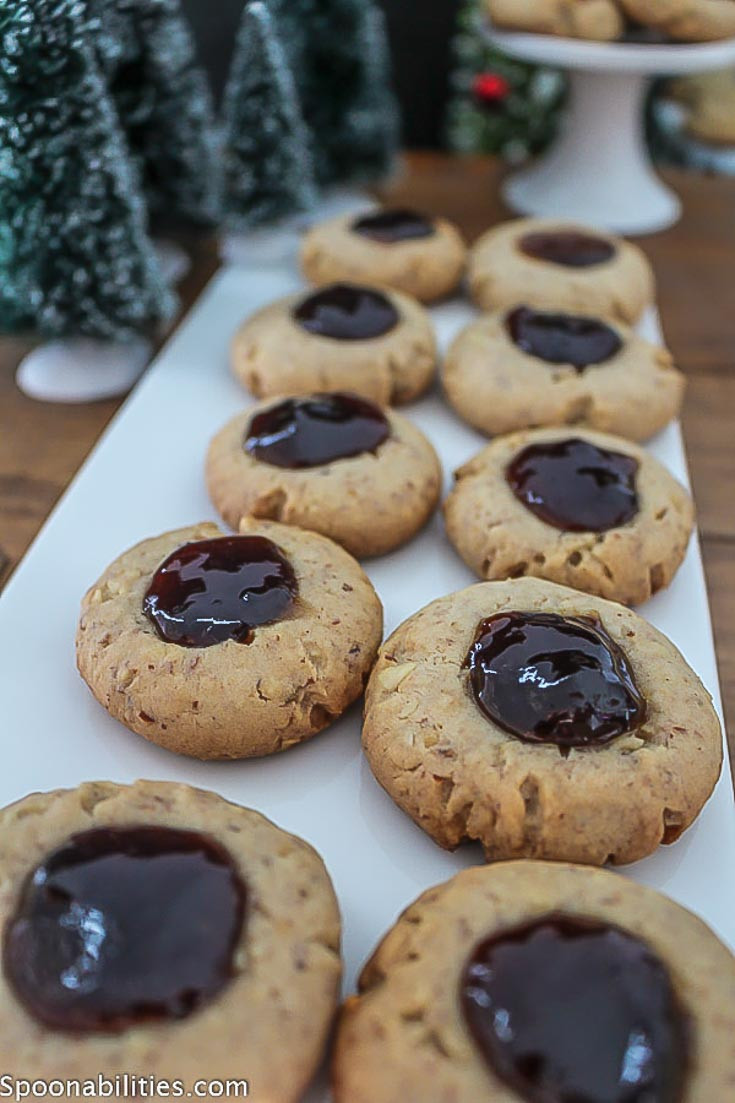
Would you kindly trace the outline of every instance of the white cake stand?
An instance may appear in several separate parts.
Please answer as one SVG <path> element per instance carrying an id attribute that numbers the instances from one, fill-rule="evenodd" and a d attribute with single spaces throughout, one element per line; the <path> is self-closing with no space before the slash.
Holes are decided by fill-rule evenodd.
<path id="1" fill-rule="evenodd" d="M 549 153 L 507 180 L 503 192 L 509 205 L 522 214 L 573 219 L 621 233 L 634 234 L 660 231 L 676 222 L 681 212 L 680 200 L 655 174 L 646 148 L 643 111 L 648 78 L 655 75 L 686 75 L 735 65 L 735 39 L 713 43 L 689 45 L 649 45 L 626 43 L 593 43 L 550 36 L 503 32 L 487 27 L 489 40 L 515 58 L 567 69 L 570 80 L 570 102 L 560 136 Z"/>

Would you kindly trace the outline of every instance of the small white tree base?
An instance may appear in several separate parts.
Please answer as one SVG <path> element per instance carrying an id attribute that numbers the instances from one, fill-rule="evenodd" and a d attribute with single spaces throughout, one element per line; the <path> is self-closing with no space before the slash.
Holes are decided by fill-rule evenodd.
<path id="1" fill-rule="evenodd" d="M 338 189 L 324 195 L 313 209 L 290 217 L 271 226 L 240 232 L 223 233 L 220 239 L 220 254 L 224 262 L 243 265 L 280 265 L 294 262 L 297 257 L 303 235 L 313 225 L 339 215 L 362 212 L 375 208 L 376 202 L 364 191 Z"/>
<path id="2" fill-rule="evenodd" d="M 87 338 L 70 338 L 40 345 L 27 355 L 18 367 L 16 378 L 17 385 L 24 394 L 38 400 L 59 403 L 81 403 L 116 397 L 129 391 L 141 374 L 150 358 L 151 346 L 149 342 L 141 338 L 128 343 L 105 342 Z"/>
<path id="3" fill-rule="evenodd" d="M 188 254 L 176 243 L 167 239 L 156 239 L 154 244 L 160 267 L 165 280 L 172 285 L 179 283 L 187 275 L 191 268 L 191 260 Z"/>
<path id="4" fill-rule="evenodd" d="M 323 194 L 315 208 L 302 217 L 302 226 L 308 227 L 324 220 L 342 215 L 357 214 L 375 209 L 378 205 L 373 197 L 364 189 L 356 188 L 335 188 Z"/>
<path id="5" fill-rule="evenodd" d="M 272 226 L 248 231 L 223 233 L 220 239 L 220 254 L 223 262 L 242 265 L 280 265 L 293 262 L 297 256 L 302 234 L 301 222 L 295 217 Z"/>
<path id="6" fill-rule="evenodd" d="M 695 45 L 647 45 L 624 43 L 595 43 L 538 35 L 488 31 L 490 38 L 510 55 L 530 61 L 569 69 L 570 101 L 559 138 L 548 154 L 508 179 L 504 186 L 504 196 L 511 207 L 522 214 L 580 221 L 619 233 L 638 234 L 659 231 L 677 222 L 681 212 L 680 200 L 658 177 L 649 158 L 644 131 L 644 105 L 649 75 L 665 73 L 680 74 L 704 71 L 735 63 L 735 40 Z"/>

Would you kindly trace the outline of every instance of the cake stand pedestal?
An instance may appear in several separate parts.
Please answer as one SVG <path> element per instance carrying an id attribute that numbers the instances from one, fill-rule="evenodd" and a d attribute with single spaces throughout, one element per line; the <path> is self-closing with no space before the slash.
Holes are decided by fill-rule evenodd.
<path id="1" fill-rule="evenodd" d="M 547 154 L 505 181 L 504 198 L 513 209 L 525 215 L 571 219 L 620 233 L 639 234 L 663 230 L 677 221 L 682 210 L 679 199 L 656 175 L 645 144 L 644 105 L 649 77 L 656 75 L 684 75 L 735 65 L 735 40 L 693 45 L 648 45 L 633 43 L 595 43 L 541 35 L 501 32 L 489 27 L 487 33 L 492 42 L 514 58 L 566 69 L 570 79 L 570 100 L 559 138 Z"/>

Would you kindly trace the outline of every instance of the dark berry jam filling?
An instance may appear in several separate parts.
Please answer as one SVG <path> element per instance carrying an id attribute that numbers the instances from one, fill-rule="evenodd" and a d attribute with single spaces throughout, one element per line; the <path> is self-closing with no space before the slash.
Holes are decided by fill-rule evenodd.
<path id="1" fill-rule="evenodd" d="M 390 435 L 390 425 L 383 411 L 372 402 L 350 394 L 335 392 L 300 398 L 288 398 L 256 415 L 251 422 L 244 441 L 244 450 L 259 461 L 278 467 L 292 469 L 309 468 L 368 453 L 375 453 Z"/>
<path id="2" fill-rule="evenodd" d="M 479 944 L 465 965 L 460 984 L 460 999 L 466 1026 L 491 1071 L 526 1103 L 681 1103 L 687 1078 L 688 1029 L 666 966 L 650 948 L 628 932 L 606 925 L 560 916 L 550 916 L 529 925 L 501 933 Z"/>
<path id="3" fill-rule="evenodd" d="M 594 267 L 609 262 L 616 255 L 616 249 L 612 242 L 583 232 L 568 230 L 532 232 L 520 238 L 519 248 L 528 257 L 559 266 L 577 268 Z"/>
<path id="4" fill-rule="evenodd" d="M 518 307 L 507 316 L 506 323 L 507 330 L 514 344 L 528 354 L 552 364 L 572 365 L 580 373 L 587 367 L 605 363 L 617 355 L 623 346 L 620 336 L 613 328 L 600 320 L 588 317 L 539 311 L 526 307 Z"/>
<path id="5" fill-rule="evenodd" d="M 407 241 L 424 239 L 435 235 L 436 229 L 433 220 L 416 211 L 408 209 L 386 209 L 357 218 L 351 225 L 352 231 L 382 244 L 394 244 Z"/>
<path id="6" fill-rule="evenodd" d="M 335 283 L 319 290 L 297 304 L 293 310 L 293 319 L 305 330 L 313 335 L 332 339 L 349 341 L 374 339 L 382 336 L 394 329 L 400 321 L 399 313 L 388 297 L 379 291 L 370 288 L 344 283 Z"/>
<path id="7" fill-rule="evenodd" d="M 141 827 L 100 827 L 74 836 L 52 853 L 28 876 L 4 936 L 4 971 L 13 991 L 32 1017 L 49 1029 L 72 1032 L 117 1032 L 146 1021 L 182 1019 L 214 999 L 235 975 L 234 954 L 243 927 L 247 893 L 231 856 L 216 840 L 194 831 L 145 826 Z"/>
<path id="8" fill-rule="evenodd" d="M 647 705 L 635 682 L 627 656 L 596 617 L 520 611 L 495 614 L 480 623 L 465 662 L 474 699 L 485 716 L 502 729 L 527 742 L 557 745 L 561 749 L 600 746 L 644 724 Z"/>
<path id="9" fill-rule="evenodd" d="M 587 440 L 573 439 L 536 444 L 523 449 L 512 461 L 506 471 L 507 482 L 518 500 L 539 519 L 561 530 L 577 532 L 603 532 L 627 524 L 638 515 L 639 501 L 636 487 L 639 464 L 634 457 L 598 447 Z"/>
<path id="10" fill-rule="evenodd" d="M 292 565 L 272 541 L 261 536 L 230 536 L 192 542 L 177 549 L 156 570 L 144 598 L 143 611 L 163 640 L 183 646 L 201 648 L 229 641 L 247 644 L 253 641 L 255 627 L 281 620 L 291 609 L 299 590 Z"/>

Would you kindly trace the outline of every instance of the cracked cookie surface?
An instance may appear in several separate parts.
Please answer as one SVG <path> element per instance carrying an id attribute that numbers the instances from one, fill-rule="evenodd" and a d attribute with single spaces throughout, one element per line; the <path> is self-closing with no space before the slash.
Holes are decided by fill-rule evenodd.
<path id="1" fill-rule="evenodd" d="M 511 339 L 508 328 L 509 312 L 501 309 L 470 324 L 453 340 L 442 369 L 442 381 L 449 403 L 466 422 L 489 436 L 529 428 L 558 425 L 581 425 L 640 441 L 653 436 L 679 414 L 685 390 L 685 376 L 674 367 L 669 351 L 638 336 L 622 322 L 602 321 L 620 339 L 621 347 L 610 358 L 579 370 L 570 363 L 550 362 L 523 349 Z M 575 315 L 574 322 L 590 317 L 592 324 L 599 322 L 585 313 Z"/>
<path id="2" fill-rule="evenodd" d="M 268 401 L 235 417 L 212 439 L 207 458 L 207 482 L 211 499 L 226 523 L 236 531 L 244 517 L 268 518 L 323 533 L 358 557 L 382 555 L 409 541 L 428 520 L 437 504 L 441 488 L 441 469 L 436 453 L 425 435 L 406 418 L 389 410 L 384 411 L 391 435 L 375 450 L 312 467 L 290 469 L 259 461 L 242 446 L 253 417 L 272 406 Z"/>
<path id="3" fill-rule="evenodd" d="M 398 1103 L 419 1099 L 457 1103 L 517 1103 L 521 1097 L 489 1068 L 467 1027 L 461 1008 L 460 984 L 467 959 L 477 945 L 492 936 L 560 914 L 583 923 L 604 924 L 628 933 L 651 949 L 666 969 L 675 995 L 690 1028 L 688 1043 L 692 1050 L 681 1103 L 711 1103 L 731 1097 L 735 1077 L 735 959 L 701 920 L 655 891 L 605 871 L 561 864 L 523 861 L 469 869 L 418 897 L 388 932 L 362 971 L 357 995 L 347 1000 L 340 1019 L 332 1071 L 336 1103 Z"/>
<path id="4" fill-rule="evenodd" d="M 136 733 L 168 749 L 202 759 L 255 757 L 281 751 L 311 737 L 334 721 L 361 694 L 382 637 L 382 605 L 361 567 L 345 550 L 323 536 L 284 525 L 250 519 L 241 532 L 270 539 L 291 563 L 299 590 L 293 608 L 285 618 L 256 628 L 251 644 L 229 641 L 202 648 L 178 646 L 161 638 L 143 611 L 143 600 L 154 573 L 170 554 L 187 543 L 223 536 L 215 524 L 205 523 L 171 532 L 142 542 L 116 559 L 84 596 L 77 636 L 77 668 L 98 701 L 119 721 Z"/>
<path id="5" fill-rule="evenodd" d="M 561 220 L 522 218 L 500 224 L 481 236 L 470 249 L 468 276 L 472 297 L 482 310 L 491 312 L 524 303 L 531 307 L 561 310 L 615 319 L 630 324 L 636 322 L 654 297 L 654 279 L 650 264 L 640 248 L 623 239 L 596 229 Z M 554 235 L 558 233 L 590 238 L 608 246 L 611 251 L 609 258 L 586 266 L 569 266 L 526 255 L 520 248 L 525 236 Z"/>
<path id="6" fill-rule="evenodd" d="M 347 390 L 383 404 L 401 404 L 414 400 L 429 387 L 434 377 L 437 359 L 436 341 L 432 324 L 426 311 L 412 297 L 382 287 L 382 291 L 400 316 L 397 325 L 382 336 L 359 340 L 340 340 L 307 332 L 294 321 L 292 310 L 307 296 L 302 292 L 279 300 L 258 311 L 244 322 L 231 343 L 231 362 L 234 376 L 256 397 L 308 394 L 315 391 Z"/>
<path id="7" fill-rule="evenodd" d="M 443 507 L 449 538 L 465 562 L 480 578 L 491 580 L 529 576 L 544 579 L 629 605 L 639 605 L 670 583 L 684 558 L 694 523 L 693 503 L 688 492 L 659 462 L 641 448 L 619 438 L 586 430 L 548 429 L 516 433 L 496 439 L 456 472 L 455 485 Z M 639 464 L 635 477 L 638 511 L 627 523 L 599 532 L 564 531 L 538 517 L 519 500 L 508 483 L 506 473 L 513 460 L 527 447 L 564 442 L 574 437 L 605 450 L 631 458 Z"/>
<path id="8" fill-rule="evenodd" d="M 495 26 L 506 29 L 601 41 L 611 41 L 619 38 L 624 30 L 624 23 L 617 0 L 485 0 L 486 9 Z"/>
<path id="9" fill-rule="evenodd" d="M 440 845 L 451 850 L 464 841 L 479 840 L 488 860 L 534 857 L 594 864 L 626 864 L 650 854 L 662 842 L 674 842 L 694 820 L 711 793 L 723 762 L 720 724 L 706 689 L 671 642 L 631 609 L 535 578 L 512 581 L 480 583 L 435 601 L 403 623 L 383 645 L 366 693 L 363 747 L 375 777 L 402 809 Z M 486 618 L 512 610 L 598 618 L 609 637 L 624 651 L 648 708 L 644 724 L 604 745 L 571 749 L 565 757 L 555 745 L 524 742 L 496 725 L 480 710 L 470 690 L 466 660 L 480 623 Z"/>
<path id="10" fill-rule="evenodd" d="M 431 236 L 385 244 L 353 232 L 354 215 L 337 217 L 312 228 L 305 236 L 301 252 L 301 263 L 304 274 L 311 283 L 321 285 L 336 280 L 362 281 L 397 290 L 424 302 L 432 302 L 449 295 L 455 290 L 463 274 L 467 249 L 457 228 L 445 218 L 431 218 L 434 231 Z"/>
<path id="11" fill-rule="evenodd" d="M 0 915 L 4 931 L 24 880 L 37 865 L 74 835 L 97 829 L 147 826 L 200 832 L 228 851 L 245 885 L 249 904 L 234 952 L 235 975 L 213 1000 L 184 1019 L 137 1024 L 117 1033 L 73 1034 L 50 1030 L 34 1020 L 16 998 L 4 973 L 0 978 L 0 1052 L 3 1068 L 9 1075 L 37 1078 L 96 1078 L 101 1070 L 109 1077 L 126 1073 L 146 1078 L 194 1080 L 235 1077 L 249 1080 L 253 1094 L 263 1093 L 274 1103 L 296 1103 L 321 1059 L 338 999 L 341 971 L 339 910 L 331 882 L 320 857 L 308 844 L 282 830 L 256 812 L 231 803 L 212 793 L 175 783 L 139 781 L 129 786 L 89 781 L 76 789 L 32 794 L 0 812 L 4 844 L 0 882 Z M 287 1054 L 273 1061 L 272 1039 L 286 1034 L 289 1041 Z"/>

